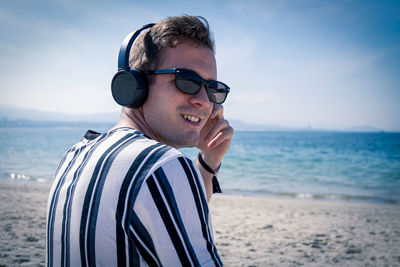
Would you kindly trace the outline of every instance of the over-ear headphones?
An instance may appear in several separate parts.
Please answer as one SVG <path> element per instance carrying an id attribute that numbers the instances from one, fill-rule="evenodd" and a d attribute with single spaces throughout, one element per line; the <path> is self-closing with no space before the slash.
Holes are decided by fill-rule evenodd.
<path id="1" fill-rule="evenodd" d="M 114 76 L 111 83 L 111 88 L 113 97 L 116 102 L 120 105 L 129 107 L 134 108 L 138 107 L 142 105 L 146 99 L 148 91 L 147 81 L 143 74 L 139 71 L 129 67 L 129 56 L 131 48 L 135 40 L 143 30 L 150 28 L 156 24 L 152 23 L 144 26 L 138 30 L 127 35 L 122 44 L 119 52 L 118 61 L 118 72 Z"/>

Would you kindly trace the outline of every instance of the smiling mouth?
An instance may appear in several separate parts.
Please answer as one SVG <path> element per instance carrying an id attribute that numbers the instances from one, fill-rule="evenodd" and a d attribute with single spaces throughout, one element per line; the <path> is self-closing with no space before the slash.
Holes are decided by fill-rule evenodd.
<path id="1" fill-rule="evenodd" d="M 190 121 L 188 122 L 198 123 L 201 119 L 195 116 L 191 115 L 183 114 L 183 118 L 188 121 Z"/>

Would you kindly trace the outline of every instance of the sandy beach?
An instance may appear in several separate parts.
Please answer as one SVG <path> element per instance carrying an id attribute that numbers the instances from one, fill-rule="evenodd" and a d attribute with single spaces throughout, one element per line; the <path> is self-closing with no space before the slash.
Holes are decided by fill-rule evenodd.
<path id="1" fill-rule="evenodd" d="M 390 266 L 400 266 L 400 206 L 357 203 L 328 202 L 231 196 L 225 195 L 215 195 L 210 204 L 216 244 L 225 266 Z M 43 266 L 45 262 L 45 233 L 47 197 L 49 185 L 43 184 L 8 182 L 2 181 L 0 185 L 0 266 Z"/>
<path id="2" fill-rule="evenodd" d="M 47 199 L 50 186 L 46 184 L 25 183 L 13 182 L 0 182 L 0 266 L 45 266 L 45 249 L 46 211 Z"/>
<path id="3" fill-rule="evenodd" d="M 400 207 L 385 205 L 297 200 L 259 198 L 249 197 L 223 196 L 214 196 L 210 205 L 215 233 L 216 244 L 226 266 L 372 266 L 400 266 Z"/>

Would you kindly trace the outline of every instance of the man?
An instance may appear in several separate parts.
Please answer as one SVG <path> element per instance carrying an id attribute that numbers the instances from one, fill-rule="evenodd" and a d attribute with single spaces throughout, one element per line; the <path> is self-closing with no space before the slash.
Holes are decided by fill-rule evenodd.
<path id="1" fill-rule="evenodd" d="M 128 105 L 123 108 L 120 120 L 111 130 L 103 134 L 90 131 L 66 153 L 57 170 L 49 197 L 47 231 L 47 265 L 86 266 L 136 266 L 140 265 L 189 266 L 218 266 L 223 265 L 214 244 L 207 203 L 214 190 L 219 190 L 216 175 L 223 158 L 230 146 L 233 130 L 223 116 L 222 104 L 230 89 L 223 83 L 216 81 L 217 74 L 213 43 L 206 20 L 200 17 L 182 16 L 168 18 L 156 24 L 137 38 L 130 52 L 129 68 L 134 69 L 147 80 L 148 88 L 147 98 L 135 107 Z M 176 149 L 183 147 L 199 147 L 199 157 L 195 164 Z"/>

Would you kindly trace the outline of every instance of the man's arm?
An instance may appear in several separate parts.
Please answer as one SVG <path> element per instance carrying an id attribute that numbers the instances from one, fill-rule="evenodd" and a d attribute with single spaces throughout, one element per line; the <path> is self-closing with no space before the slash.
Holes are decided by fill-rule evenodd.
<path id="1" fill-rule="evenodd" d="M 222 263 L 214 244 L 212 230 L 210 225 L 209 212 L 205 194 L 202 188 L 201 178 L 193 162 L 185 157 L 179 157 L 164 164 L 152 173 L 144 182 L 137 196 L 132 217 L 133 219 L 129 235 L 133 238 L 140 256 L 150 265 L 199 266 L 221 266 Z"/>
<path id="2" fill-rule="evenodd" d="M 223 106 L 220 104 L 214 104 L 214 107 L 209 119 L 201 131 L 200 140 L 198 147 L 200 149 L 200 153 L 204 161 L 212 170 L 216 170 L 221 163 L 223 158 L 230 146 L 234 131 L 227 120 L 224 119 L 223 112 Z M 200 171 L 207 191 L 207 201 L 209 201 L 213 192 L 212 179 L 214 175 L 206 170 L 197 159 L 196 164 Z"/>

